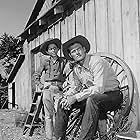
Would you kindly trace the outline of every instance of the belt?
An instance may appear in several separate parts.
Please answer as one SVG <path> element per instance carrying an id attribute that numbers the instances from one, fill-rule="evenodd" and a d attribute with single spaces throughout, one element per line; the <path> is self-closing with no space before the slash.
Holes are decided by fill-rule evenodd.
<path id="1" fill-rule="evenodd" d="M 112 91 L 117 91 L 121 89 L 119 87 L 115 87 Z"/>
<path id="2" fill-rule="evenodd" d="M 105 91 L 104 93 L 112 92 L 119 91 L 120 91 L 120 88 L 118 87 L 116 87 L 111 90 Z M 121 94 L 121 93 L 120 92 L 120 94 Z"/>
<path id="3" fill-rule="evenodd" d="M 58 86 L 62 85 L 62 82 L 58 81 L 46 81 L 44 82 L 50 85 Z"/>
<path id="4" fill-rule="evenodd" d="M 51 84 L 54 85 L 62 85 L 62 82 L 56 81 L 52 81 Z"/>
<path id="5" fill-rule="evenodd" d="M 118 87 L 116 87 L 110 90 L 104 92 L 108 92 L 111 91 L 109 92 L 113 91 L 117 91 L 121 89 Z"/>
<path id="6" fill-rule="evenodd" d="M 61 92 L 63 90 L 62 87 L 62 82 L 58 81 L 46 81 L 44 84 L 45 89 L 49 89 L 51 85 L 53 86 L 57 86 Z"/>

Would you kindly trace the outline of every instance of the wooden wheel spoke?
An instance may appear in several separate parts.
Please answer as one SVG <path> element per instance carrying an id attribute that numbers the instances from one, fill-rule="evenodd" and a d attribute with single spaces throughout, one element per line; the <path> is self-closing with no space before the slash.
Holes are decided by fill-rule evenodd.
<path id="1" fill-rule="evenodd" d="M 119 76 L 124 70 L 123 69 L 117 74 L 115 75 Z"/>
<path id="2" fill-rule="evenodd" d="M 117 73 L 118 67 L 120 65 L 117 64 L 114 70 L 115 72 L 116 73 Z"/>
<path id="3" fill-rule="evenodd" d="M 115 61 L 113 60 L 111 60 L 110 65 L 111 67 Z"/>
<path id="4" fill-rule="evenodd" d="M 121 83 L 127 79 L 127 75 L 124 75 L 121 80 L 120 83 Z"/>
<path id="5" fill-rule="evenodd" d="M 126 85 L 120 88 L 121 91 L 128 90 L 128 85 Z"/>

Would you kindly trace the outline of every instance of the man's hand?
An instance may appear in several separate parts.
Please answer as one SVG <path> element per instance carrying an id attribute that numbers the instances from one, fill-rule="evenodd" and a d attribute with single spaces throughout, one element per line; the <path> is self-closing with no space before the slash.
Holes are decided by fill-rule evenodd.
<path id="1" fill-rule="evenodd" d="M 69 96 L 62 98 L 62 99 L 60 103 L 63 109 L 64 108 L 65 110 L 69 110 L 72 104 L 73 104 L 77 101 L 76 100 L 75 96 L 71 95 L 73 96 Z"/>
<path id="2" fill-rule="evenodd" d="M 73 95 L 69 96 L 67 96 L 67 100 L 70 106 L 76 102 L 76 97 Z"/>
<path id="3" fill-rule="evenodd" d="M 42 83 L 39 83 L 38 88 L 39 86 L 40 90 L 43 90 L 44 86 Z"/>

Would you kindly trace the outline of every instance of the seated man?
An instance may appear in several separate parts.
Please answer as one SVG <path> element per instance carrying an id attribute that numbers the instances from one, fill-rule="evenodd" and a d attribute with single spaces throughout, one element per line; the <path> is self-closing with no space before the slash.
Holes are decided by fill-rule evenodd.
<path id="1" fill-rule="evenodd" d="M 74 108 L 80 109 L 84 114 L 83 118 L 82 119 L 81 130 L 79 138 L 81 140 L 90 140 L 94 139 L 97 129 L 99 119 L 102 120 L 106 119 L 106 112 L 115 110 L 119 108 L 122 102 L 123 98 L 121 93 L 119 89 L 119 83 L 115 74 L 115 73 L 107 61 L 98 56 L 90 55 L 86 53 L 88 53 L 90 49 L 90 45 L 87 39 L 80 35 L 75 37 L 63 44 L 63 51 L 64 55 L 68 60 L 73 61 L 75 62 L 73 68 L 73 76 L 76 82 L 77 81 L 78 81 L 80 86 L 83 86 L 77 90 L 72 90 L 75 92 L 69 94 L 65 94 L 63 98 L 59 100 L 56 116 L 55 125 L 55 135 L 57 139 L 65 139 L 65 136 L 70 113 L 71 113 Z"/>

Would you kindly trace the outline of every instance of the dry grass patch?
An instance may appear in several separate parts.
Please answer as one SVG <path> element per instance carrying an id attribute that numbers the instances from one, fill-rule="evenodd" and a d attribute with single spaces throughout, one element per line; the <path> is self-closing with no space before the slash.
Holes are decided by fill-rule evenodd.
<path id="1" fill-rule="evenodd" d="M 21 112 L 18 110 L 13 110 L 3 109 L 5 110 L 0 110 L 0 140 L 47 140 L 45 135 L 43 127 L 39 128 L 36 128 L 34 131 L 34 133 L 32 137 L 31 138 L 28 134 L 28 131 L 24 136 L 23 133 L 23 121 L 24 123 L 27 116 L 27 112 Z"/>

